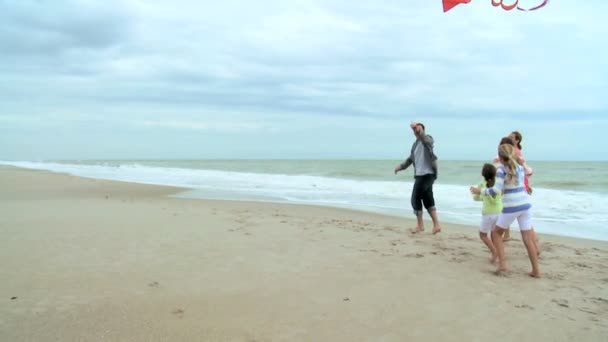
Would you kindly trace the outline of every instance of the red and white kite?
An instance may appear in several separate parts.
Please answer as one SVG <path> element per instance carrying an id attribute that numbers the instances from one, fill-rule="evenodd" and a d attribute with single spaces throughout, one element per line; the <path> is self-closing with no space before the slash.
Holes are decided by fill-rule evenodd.
<path id="1" fill-rule="evenodd" d="M 519 0 L 491 0 L 491 4 L 495 7 L 502 7 L 504 10 L 509 11 L 516 9 L 522 11 L 531 11 L 536 10 L 545 6 L 548 2 L 548 0 L 543 0 L 539 5 L 529 8 L 525 8 L 519 7 Z M 456 6 L 460 4 L 465 4 L 470 3 L 471 0 L 442 0 L 443 4 L 443 11 L 446 12 L 450 10 Z"/>

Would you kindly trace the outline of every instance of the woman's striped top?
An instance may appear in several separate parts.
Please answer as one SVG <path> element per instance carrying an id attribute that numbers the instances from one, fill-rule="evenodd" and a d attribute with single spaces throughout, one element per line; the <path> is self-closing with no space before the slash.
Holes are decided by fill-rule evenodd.
<path id="1" fill-rule="evenodd" d="M 503 164 L 497 165 L 497 171 L 495 185 L 491 188 L 482 189 L 482 195 L 495 196 L 502 193 L 503 213 L 513 213 L 530 209 L 531 208 L 530 197 L 526 190 L 525 183 L 525 179 L 526 171 L 523 166 L 517 164 L 517 173 L 509 183 L 505 182 L 506 172 L 506 168 Z"/>

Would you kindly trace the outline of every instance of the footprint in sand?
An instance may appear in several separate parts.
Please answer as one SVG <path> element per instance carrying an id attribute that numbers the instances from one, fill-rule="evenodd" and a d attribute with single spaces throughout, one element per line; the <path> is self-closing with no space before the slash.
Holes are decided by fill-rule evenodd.
<path id="1" fill-rule="evenodd" d="M 459 263 L 463 263 L 467 260 L 460 258 L 456 257 L 452 257 L 449 261 Z"/>
<path id="2" fill-rule="evenodd" d="M 569 305 L 567 300 L 565 299 L 553 299 L 552 302 L 557 304 L 558 305 L 562 307 L 569 308 Z"/>
<path id="3" fill-rule="evenodd" d="M 473 255 L 472 253 L 465 251 L 459 251 L 461 252 L 451 253 L 451 257 L 450 261 L 458 263 L 462 263 L 468 261 L 466 260 L 470 260 Z"/>
<path id="4" fill-rule="evenodd" d="M 180 319 L 183 318 L 184 314 L 185 313 L 183 309 L 177 309 L 173 311 L 172 310 L 172 314 L 173 314 L 180 318 Z"/>
<path id="5" fill-rule="evenodd" d="M 546 252 L 552 252 L 553 250 L 553 245 L 550 243 L 541 243 L 540 246 L 541 251 Z"/>
<path id="6" fill-rule="evenodd" d="M 405 254 L 404 257 L 411 258 L 423 258 L 424 256 L 424 254 L 420 253 L 408 253 L 410 254 Z"/>
<path id="7" fill-rule="evenodd" d="M 514 304 L 515 308 L 522 309 L 534 310 L 535 309 L 531 306 L 526 304 L 517 304 L 519 305 L 515 305 Z"/>
<path id="8" fill-rule="evenodd" d="M 512 272 L 508 270 L 506 271 L 502 271 L 496 270 L 494 271 L 490 271 L 490 273 L 498 277 L 505 278 L 511 278 L 512 274 Z"/>
<path id="9" fill-rule="evenodd" d="M 595 298 L 590 298 L 590 300 L 598 304 L 608 305 L 608 299 L 607 299 L 600 297 L 593 297 Z"/>
<path id="10" fill-rule="evenodd" d="M 399 232 L 399 227 L 391 226 L 384 226 L 383 229 L 386 230 L 395 232 Z"/>
<path id="11" fill-rule="evenodd" d="M 544 277 L 547 279 L 554 280 L 564 280 L 565 278 L 566 277 L 562 274 L 556 273 L 545 273 Z"/>
<path id="12" fill-rule="evenodd" d="M 432 244 L 432 247 L 438 249 L 442 251 L 451 251 L 456 250 L 456 248 L 447 246 L 445 243 L 439 243 L 437 242 Z"/>
<path id="13" fill-rule="evenodd" d="M 594 315 L 597 315 L 597 312 L 591 311 L 591 309 L 584 307 L 580 307 L 576 309 L 580 310 L 579 311 Z"/>
<path id="14" fill-rule="evenodd" d="M 359 249 L 359 252 L 369 252 L 378 253 L 378 250 L 374 249 L 368 249 L 370 250 L 363 249 Z"/>

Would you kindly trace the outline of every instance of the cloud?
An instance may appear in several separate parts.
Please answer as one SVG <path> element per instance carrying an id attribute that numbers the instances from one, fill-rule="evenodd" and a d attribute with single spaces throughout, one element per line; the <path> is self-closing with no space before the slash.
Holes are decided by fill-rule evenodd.
<path id="1" fill-rule="evenodd" d="M 52 74 L 62 69 L 62 64 L 54 64 L 58 62 L 70 62 L 83 65 L 91 56 L 91 52 L 99 53 L 117 46 L 125 41 L 129 35 L 130 29 L 127 12 L 109 3 L 104 4 L 90 1 L 59 1 L 51 3 L 31 0 L 23 1 L 0 1 L 0 18 L 3 23 L 3 28 L 0 32 L 0 43 L 3 47 L 3 53 L 0 59 L 3 63 L 1 69 L 5 73 L 19 73 L 32 71 L 41 74 L 47 72 Z"/>
<path id="2" fill-rule="evenodd" d="M 481 0 L 442 14 L 440 1 L 409 1 L 355 2 L 342 0 L 244 1 L 159 1 L 125 0 L 98 1 L 76 0 L 47 2 L 30 0 L 18 1 L 0 0 L 0 20 L 4 23 L 0 35 L 0 118 L 7 129 L 32 125 L 101 125 L 105 122 L 132 128 L 134 122 L 147 122 L 148 129 L 186 130 L 222 133 L 284 131 L 293 123 L 314 130 L 315 125 L 348 120 L 364 125 L 389 123 L 412 115 L 445 122 L 451 118 L 470 121 L 488 117 L 498 120 L 567 121 L 576 116 L 586 120 L 597 120 L 607 112 L 608 69 L 604 64 L 608 50 L 603 42 L 608 32 L 602 16 L 608 8 L 606 1 L 553 1 L 539 12 L 504 12 Z"/>
<path id="3" fill-rule="evenodd" d="M 162 128 L 192 131 L 214 131 L 234 133 L 239 133 L 248 131 L 259 132 L 265 130 L 273 130 L 271 126 L 257 122 L 224 121 L 219 121 L 215 120 L 211 121 L 205 121 L 167 120 L 146 120 L 142 121 L 137 121 L 133 122 L 134 125 L 149 128 Z"/>

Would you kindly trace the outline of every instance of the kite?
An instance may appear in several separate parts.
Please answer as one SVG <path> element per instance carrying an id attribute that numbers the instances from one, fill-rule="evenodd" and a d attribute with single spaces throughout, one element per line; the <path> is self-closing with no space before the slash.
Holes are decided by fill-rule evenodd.
<path id="1" fill-rule="evenodd" d="M 443 11 L 446 12 L 448 11 L 459 4 L 465 4 L 470 2 L 472 0 L 442 0 L 443 2 Z"/>
<path id="2" fill-rule="evenodd" d="M 543 0 L 539 5 L 529 8 L 523 8 L 519 6 L 519 0 L 491 0 L 492 6 L 496 7 L 500 7 L 506 11 L 510 11 L 516 9 L 522 11 L 533 11 L 539 9 L 543 7 L 547 4 L 549 0 Z M 443 4 L 443 11 L 446 12 L 450 10 L 456 6 L 460 4 L 466 4 L 471 2 L 471 0 L 442 0 Z"/>

